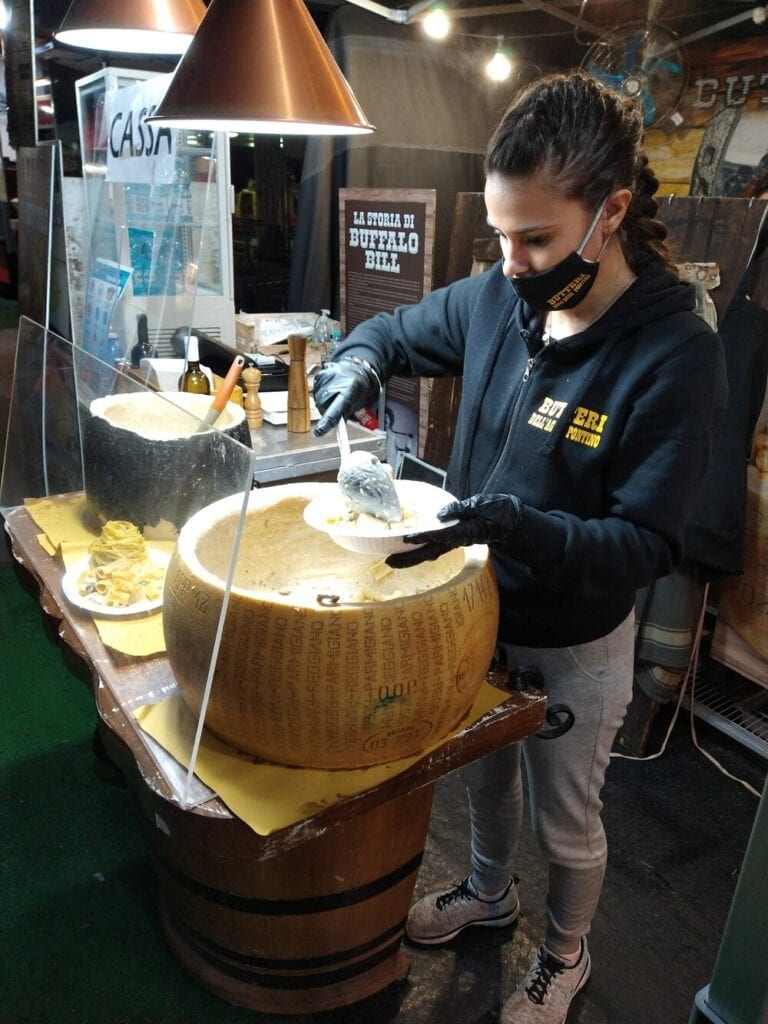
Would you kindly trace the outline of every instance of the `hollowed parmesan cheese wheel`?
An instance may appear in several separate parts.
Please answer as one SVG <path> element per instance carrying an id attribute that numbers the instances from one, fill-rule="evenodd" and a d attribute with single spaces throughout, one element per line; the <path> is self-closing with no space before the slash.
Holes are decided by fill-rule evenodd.
<path id="1" fill-rule="evenodd" d="M 458 726 L 470 708 L 490 664 L 496 640 L 499 597 L 486 546 L 454 549 L 434 562 L 381 575 L 375 569 L 381 557 L 345 551 L 303 521 L 303 506 L 329 484 L 290 484 L 252 492 L 246 514 L 205 722 L 207 728 L 237 749 L 274 762 L 323 768 L 346 768 L 387 762 L 422 751 Z M 165 582 L 163 618 L 168 657 L 186 703 L 199 714 L 241 515 L 240 497 L 218 501 L 195 515 L 181 531 Z"/>
<path id="2" fill-rule="evenodd" d="M 108 520 L 127 520 L 137 525 L 147 538 L 175 540 L 183 524 L 198 510 L 228 495 L 251 488 L 250 435 L 243 410 L 228 402 L 214 429 L 196 432 L 212 401 L 208 396 L 179 393 L 140 392 L 107 396 L 93 401 L 86 419 L 84 449 L 86 471 L 85 487 L 88 511 L 96 527 Z"/>

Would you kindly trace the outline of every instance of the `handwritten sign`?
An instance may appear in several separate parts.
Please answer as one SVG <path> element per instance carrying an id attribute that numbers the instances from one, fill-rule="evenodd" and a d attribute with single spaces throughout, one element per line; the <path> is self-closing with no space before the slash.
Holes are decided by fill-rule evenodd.
<path id="1" fill-rule="evenodd" d="M 148 124 L 146 119 L 152 115 L 164 96 L 172 75 L 160 75 L 108 93 L 105 100 L 105 118 L 107 157 L 106 181 L 113 182 L 155 184 L 173 184 L 176 172 L 176 132 L 169 128 Z"/>

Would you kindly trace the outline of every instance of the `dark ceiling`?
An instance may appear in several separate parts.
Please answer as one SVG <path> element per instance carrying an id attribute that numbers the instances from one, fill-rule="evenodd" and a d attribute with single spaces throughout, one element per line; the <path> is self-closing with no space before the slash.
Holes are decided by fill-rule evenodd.
<path id="1" fill-rule="evenodd" d="M 459 47 L 484 46 L 483 40 L 504 35 L 504 45 L 514 50 L 515 58 L 532 67 L 565 69 L 580 64 L 591 44 L 614 29 L 654 19 L 684 42 L 694 39 L 740 39 L 764 32 L 768 37 L 768 24 L 757 27 L 750 16 L 755 3 L 742 0 L 507 0 L 441 0 L 453 17 L 452 35 L 444 45 Z M 34 6 L 38 72 L 45 67 L 57 99 L 57 112 L 67 102 L 72 82 L 107 65 L 159 72 L 172 71 L 176 61 L 168 58 L 102 55 L 60 46 L 51 37 L 69 7 L 70 0 L 31 0 Z M 351 0 L 307 0 L 307 5 L 322 31 L 339 8 L 352 8 L 364 16 L 374 34 L 379 23 L 385 36 L 401 31 L 406 39 L 423 36 L 418 20 L 408 24 L 366 11 Z M 424 5 L 414 0 L 411 5 L 385 0 L 376 0 L 377 11 L 405 14 L 424 10 Z"/>
<path id="2" fill-rule="evenodd" d="M 748 0 L 509 0 L 501 3 L 496 0 L 444 0 L 444 6 L 454 15 L 455 35 L 504 35 L 506 43 L 514 46 L 528 58 L 541 60 L 544 52 L 552 58 L 548 63 L 559 63 L 561 53 L 573 53 L 574 41 L 583 48 L 603 33 L 630 22 L 658 21 L 681 37 L 710 30 L 714 36 L 739 38 L 759 32 L 749 14 L 756 5 Z M 50 34 L 59 26 L 71 0 L 34 0 L 35 26 L 39 41 L 46 49 L 40 56 L 66 66 L 100 66 L 100 61 L 92 55 L 54 45 Z M 328 20 L 340 6 L 357 6 L 346 0 L 308 0 L 308 6 L 321 28 L 325 28 Z M 422 6 L 415 1 L 410 5 L 388 0 L 377 0 L 376 8 L 398 12 L 415 12 Z M 159 70 L 168 70 L 173 64 L 161 59 L 155 62 Z M 417 23 L 402 27 L 405 32 L 420 32 Z M 382 25 L 393 22 L 382 16 Z M 135 57 L 123 65 L 136 64 Z"/>
<path id="3" fill-rule="evenodd" d="M 768 33 L 768 23 L 758 27 L 751 16 L 755 0 L 506 0 L 440 0 L 453 16 L 452 35 L 441 45 L 452 46 L 457 56 L 486 48 L 486 40 L 501 36 L 520 64 L 520 75 L 525 79 L 525 69 L 563 69 L 579 65 L 594 41 L 632 23 L 645 24 L 651 19 L 684 42 L 738 40 Z M 34 9 L 37 75 L 46 74 L 50 81 L 58 125 L 76 125 L 73 82 L 108 65 L 160 73 L 173 70 L 176 61 L 169 58 L 104 55 L 57 45 L 52 34 L 60 24 L 72 0 L 11 0 L 13 9 Z M 404 16 L 427 10 L 419 0 L 406 4 L 389 0 L 373 0 L 381 15 L 365 10 L 366 0 L 305 0 L 322 32 L 340 10 L 355 25 L 365 24 L 364 34 L 383 37 L 413 39 L 424 38 L 418 20 L 404 24 Z M 28 126 L 21 97 L 14 129 L 21 145 L 31 145 Z"/>

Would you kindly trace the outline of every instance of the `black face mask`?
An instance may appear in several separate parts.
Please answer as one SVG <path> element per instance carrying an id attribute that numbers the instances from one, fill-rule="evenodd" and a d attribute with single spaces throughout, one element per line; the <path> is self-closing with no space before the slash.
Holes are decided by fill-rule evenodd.
<path id="1" fill-rule="evenodd" d="M 593 285 L 599 271 L 599 259 L 608 240 L 607 238 L 595 261 L 585 260 L 581 254 L 595 228 L 607 201 L 607 197 L 600 205 L 582 241 L 577 249 L 554 266 L 541 272 L 523 277 L 509 278 L 510 283 L 521 299 L 536 311 L 569 309 L 579 304 L 585 297 Z"/>

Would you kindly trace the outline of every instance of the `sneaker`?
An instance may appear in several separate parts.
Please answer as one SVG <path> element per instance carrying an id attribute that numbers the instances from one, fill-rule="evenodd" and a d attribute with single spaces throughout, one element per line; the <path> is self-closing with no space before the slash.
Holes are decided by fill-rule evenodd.
<path id="1" fill-rule="evenodd" d="M 406 924 L 406 935 L 414 942 L 424 944 L 437 944 L 449 941 L 465 928 L 471 926 L 502 927 L 512 924 L 519 916 L 520 908 L 516 885 L 517 879 L 513 878 L 501 896 L 495 900 L 485 900 L 479 897 L 467 878 L 447 892 L 434 893 L 419 900 L 411 907 Z"/>
<path id="2" fill-rule="evenodd" d="M 516 991 L 503 1005 L 499 1024 L 564 1024 L 573 998 L 585 985 L 590 975 L 591 963 L 586 941 L 582 939 L 579 960 L 572 966 L 566 966 L 543 946 L 539 948 L 535 959 Z"/>

